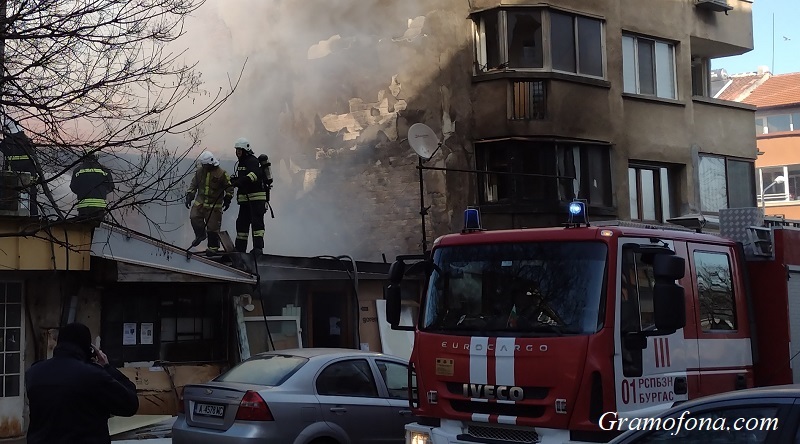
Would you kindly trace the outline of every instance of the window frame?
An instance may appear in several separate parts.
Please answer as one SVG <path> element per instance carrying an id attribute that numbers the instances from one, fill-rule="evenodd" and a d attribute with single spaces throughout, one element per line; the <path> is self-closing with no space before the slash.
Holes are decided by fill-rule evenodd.
<path id="1" fill-rule="evenodd" d="M 404 368 L 406 373 L 406 378 L 405 380 L 407 384 L 408 379 L 408 375 L 407 375 L 409 368 L 408 364 L 403 363 L 387 359 L 379 358 L 375 358 L 374 362 L 382 381 L 385 389 L 386 389 L 386 394 L 388 399 L 393 399 L 408 400 L 408 388 L 407 388 L 403 397 L 398 397 L 393 395 L 392 390 L 388 383 L 388 379 L 380 370 L 380 365 L 384 364 L 393 365 Z M 388 370 L 387 375 L 388 377 Z"/>
<path id="2" fill-rule="evenodd" d="M 662 223 L 671 218 L 674 212 L 674 204 L 672 196 L 678 194 L 675 189 L 677 181 L 676 178 L 675 166 L 667 164 L 663 164 L 644 162 L 632 160 L 628 163 L 629 194 L 633 189 L 630 180 L 631 170 L 634 170 L 636 181 L 636 193 L 635 197 L 637 205 L 637 210 L 635 215 L 631 207 L 630 216 L 631 220 Z M 653 172 L 654 184 L 654 193 L 655 219 L 648 219 L 644 218 L 643 201 L 642 170 L 648 170 Z M 632 201 L 633 196 L 629 195 L 629 201 Z"/>
<path id="3" fill-rule="evenodd" d="M 737 302 L 738 291 L 735 284 L 733 263 L 730 254 L 724 251 L 716 251 L 697 248 L 692 251 L 692 268 L 694 284 L 697 291 L 698 298 L 697 315 L 698 327 L 702 334 L 738 334 L 741 330 L 741 323 L 739 317 L 739 308 Z M 703 313 L 703 303 L 702 305 L 703 294 L 700 288 L 700 270 L 703 262 L 697 259 L 699 255 L 710 256 L 720 256 L 726 259 L 728 275 L 728 285 L 729 293 L 726 302 L 730 301 L 731 305 L 730 308 L 732 323 L 731 329 L 717 329 L 704 327 L 703 323 L 706 318 Z"/>
<path id="4" fill-rule="evenodd" d="M 321 396 L 343 397 L 356 398 L 382 398 L 372 366 L 369 360 L 365 358 L 356 358 L 348 357 L 328 362 L 322 367 L 314 377 L 313 382 L 316 395 Z M 349 394 L 327 393 L 323 393 L 319 388 L 319 381 L 325 372 L 335 366 L 352 362 L 362 362 L 366 367 L 367 373 L 372 383 L 374 390 L 374 396 Z"/>
<path id="5" fill-rule="evenodd" d="M 623 93 L 646 97 L 652 97 L 667 100 L 680 100 L 680 92 L 678 87 L 677 62 L 676 53 L 678 42 L 635 33 L 623 30 L 622 35 L 622 41 L 623 49 L 622 54 L 623 64 L 622 68 L 623 82 Z M 654 94 L 642 93 L 640 84 L 639 53 L 639 39 L 653 42 L 653 54 Z M 658 94 L 658 60 L 656 47 L 658 43 L 665 44 L 669 46 L 672 63 L 672 70 L 671 74 L 672 82 L 672 93 L 674 97 L 663 97 Z M 635 91 L 627 91 L 624 79 L 626 70 L 624 43 L 626 38 L 631 38 L 633 41 L 633 68 L 635 76 Z"/>
<path id="6" fill-rule="evenodd" d="M 756 135 L 758 136 L 762 135 L 786 133 L 787 132 L 796 132 L 800 131 L 800 110 L 796 109 L 792 109 L 785 112 L 770 112 L 759 115 L 755 117 L 756 127 Z M 789 120 L 789 129 L 787 130 L 770 132 L 768 121 L 770 117 L 781 117 L 784 116 L 788 116 Z"/>
<path id="7" fill-rule="evenodd" d="M 751 170 L 749 174 L 745 176 L 752 178 L 752 200 L 745 205 L 738 205 L 735 207 L 756 207 L 758 202 L 758 196 L 760 193 L 757 188 L 758 184 L 755 179 L 757 174 L 757 170 L 755 166 L 755 160 L 751 159 L 708 153 L 699 153 L 697 159 L 696 170 L 695 177 L 697 181 L 697 185 L 696 189 L 698 192 L 700 210 L 702 214 L 719 214 L 719 209 L 713 211 L 703 209 L 703 203 L 702 180 L 700 176 L 700 165 L 703 158 L 713 158 L 722 159 L 724 163 L 725 181 L 725 188 L 726 198 L 725 207 L 720 208 L 732 208 L 731 203 L 731 197 L 730 162 L 748 163 Z"/>
<path id="8" fill-rule="evenodd" d="M 580 13 L 550 6 L 525 6 L 523 7 L 497 7 L 477 12 L 472 14 L 474 52 L 473 50 L 474 68 L 473 75 L 478 75 L 509 70 L 524 72 L 544 72 L 557 73 L 600 80 L 608 80 L 607 29 L 607 22 L 605 18 L 589 14 Z M 536 10 L 541 11 L 542 68 L 518 67 L 510 66 L 509 53 L 508 26 L 508 11 L 531 11 Z M 553 69 L 553 56 L 551 17 L 552 12 L 571 16 L 574 40 L 575 62 L 575 72 Z M 602 76 L 580 73 L 580 43 L 578 25 L 579 18 L 597 21 L 600 26 L 600 52 Z M 488 68 L 488 55 L 485 20 L 489 14 L 497 13 L 498 45 L 499 67 Z"/>

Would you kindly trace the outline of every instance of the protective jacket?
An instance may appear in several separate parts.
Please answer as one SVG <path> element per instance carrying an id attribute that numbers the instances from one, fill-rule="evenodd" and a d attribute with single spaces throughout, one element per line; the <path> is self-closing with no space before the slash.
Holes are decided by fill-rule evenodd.
<path id="1" fill-rule="evenodd" d="M 264 173 L 258 160 L 254 155 L 247 153 L 239 159 L 239 164 L 237 168 L 237 178 L 234 184 L 237 188 L 237 201 L 240 205 L 244 202 L 267 202 L 267 195 L 264 183 Z"/>
<path id="2" fill-rule="evenodd" d="M 10 171 L 27 172 L 36 175 L 36 170 L 34 160 L 36 157 L 35 148 L 31 140 L 23 131 L 12 134 L 6 134 L 2 142 L 0 142 L 0 149 L 5 157 L 5 169 Z"/>
<path id="3" fill-rule="evenodd" d="M 224 169 L 217 166 L 210 169 L 202 167 L 198 168 L 192 179 L 190 186 L 187 193 L 191 198 L 194 198 L 194 205 L 206 208 L 222 210 L 223 204 L 226 201 L 230 202 L 233 196 L 233 190 L 230 177 Z"/>
<path id="4" fill-rule="evenodd" d="M 112 175 L 110 171 L 95 160 L 91 159 L 87 159 L 78 167 L 73 172 L 70 188 L 76 195 L 78 199 L 77 208 L 106 208 L 107 205 L 106 196 L 115 189 Z"/>
<path id="5" fill-rule="evenodd" d="M 53 352 L 53 358 L 35 363 L 25 374 L 25 383 L 30 409 L 30 422 L 27 438 L 27 444 L 110 444 L 108 420 L 111 415 L 122 416 L 134 416 L 139 406 L 135 384 L 115 368 L 109 365 L 102 367 L 89 361 L 86 353 L 77 345 L 69 343 L 58 345 Z"/>

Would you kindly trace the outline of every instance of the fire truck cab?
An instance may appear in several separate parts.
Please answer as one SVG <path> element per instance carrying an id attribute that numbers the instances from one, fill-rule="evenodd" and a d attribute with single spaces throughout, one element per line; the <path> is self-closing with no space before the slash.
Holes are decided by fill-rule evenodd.
<path id="1" fill-rule="evenodd" d="M 411 407 L 420 420 L 406 427 L 407 444 L 438 444 L 494 442 L 537 443 L 607 442 L 620 432 L 603 429 L 602 416 L 612 411 L 615 417 L 649 417 L 689 399 L 748 387 L 789 383 L 798 380 L 790 362 L 800 349 L 800 229 L 792 226 L 765 227 L 758 208 L 720 211 L 720 234 L 705 234 L 674 225 L 670 228 L 628 223 L 587 223 L 584 205 L 570 205 L 570 222 L 563 227 L 490 231 L 481 229 L 478 210 L 466 210 L 464 231 L 439 237 L 427 257 L 410 265 L 402 258 L 391 265 L 386 293 L 386 317 L 394 329 L 414 329 L 414 345 L 409 364 L 409 396 Z M 422 270 L 427 278 L 416 326 L 400 326 L 400 282 L 413 269 Z"/>

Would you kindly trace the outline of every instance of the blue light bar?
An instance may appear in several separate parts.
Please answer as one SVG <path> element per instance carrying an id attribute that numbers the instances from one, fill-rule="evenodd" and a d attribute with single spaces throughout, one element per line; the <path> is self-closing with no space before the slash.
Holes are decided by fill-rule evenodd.
<path id="1" fill-rule="evenodd" d="M 588 219 L 585 202 L 579 201 L 574 201 L 569 204 L 568 210 L 569 212 L 569 218 L 568 220 L 569 224 L 588 224 Z"/>
<path id="2" fill-rule="evenodd" d="M 464 225 L 463 232 L 471 231 L 475 231 L 482 230 L 479 210 L 476 208 L 467 208 L 464 213 Z"/>

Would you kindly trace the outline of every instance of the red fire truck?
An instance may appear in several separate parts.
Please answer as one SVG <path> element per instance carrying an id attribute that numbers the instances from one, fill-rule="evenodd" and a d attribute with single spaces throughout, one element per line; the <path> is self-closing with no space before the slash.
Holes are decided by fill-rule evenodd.
<path id="1" fill-rule="evenodd" d="M 618 417 L 648 417 L 688 399 L 725 391 L 800 381 L 800 366 L 792 367 L 792 358 L 800 353 L 800 230 L 786 223 L 766 228 L 759 209 L 721 210 L 718 235 L 676 226 L 636 226 L 632 223 L 586 223 L 584 204 L 570 204 L 570 223 L 562 227 L 491 231 L 481 229 L 478 210 L 467 209 L 464 232 L 439 237 L 421 261 L 400 257 L 390 267 L 385 316 L 394 329 L 414 329 L 414 344 L 409 367 L 410 404 L 419 421 L 405 427 L 407 444 L 499 442 L 530 443 L 605 442 L 614 437 L 599 426 L 601 415 L 614 411 Z M 417 270 L 424 274 L 426 283 L 416 326 L 400 326 L 400 281 Z"/>

